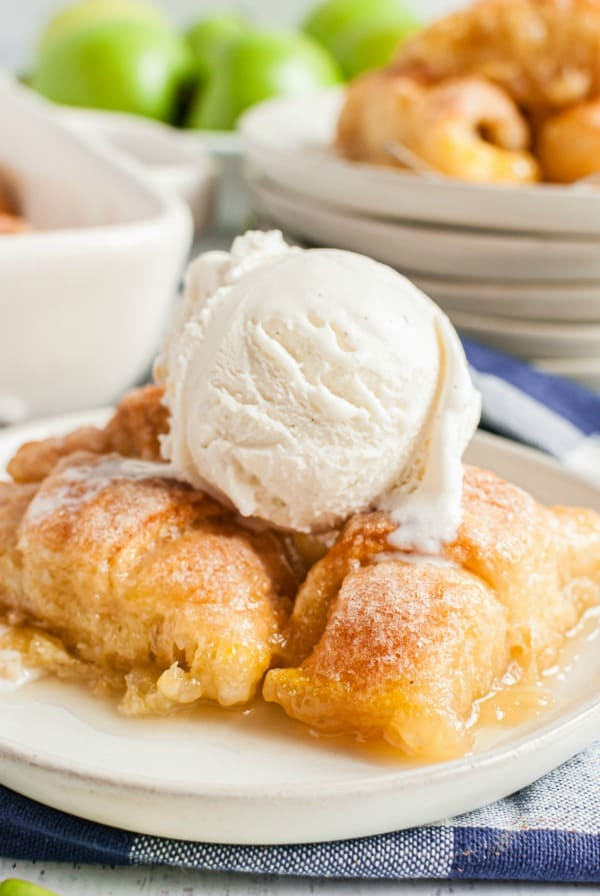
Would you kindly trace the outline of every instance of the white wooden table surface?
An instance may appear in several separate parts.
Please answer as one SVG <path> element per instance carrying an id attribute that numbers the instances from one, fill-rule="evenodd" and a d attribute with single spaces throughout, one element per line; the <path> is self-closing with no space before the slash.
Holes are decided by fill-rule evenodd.
<path id="1" fill-rule="evenodd" d="M 586 896 L 599 891 L 597 886 L 503 883 L 448 883 L 423 881 L 405 882 L 326 881 L 261 877 L 252 875 L 209 874 L 160 868 L 129 867 L 117 869 L 95 866 L 64 865 L 0 860 L 0 881 L 8 877 L 19 877 L 52 889 L 62 896 L 201 896 L 302 896 L 307 893 L 316 896 Z"/>

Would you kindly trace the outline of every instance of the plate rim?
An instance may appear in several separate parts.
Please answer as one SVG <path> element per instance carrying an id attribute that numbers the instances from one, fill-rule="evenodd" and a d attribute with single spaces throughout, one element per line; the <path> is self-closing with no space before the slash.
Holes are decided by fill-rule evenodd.
<path id="1" fill-rule="evenodd" d="M 378 261 L 398 270 L 410 279 L 433 278 L 444 281 L 466 279 L 472 282 L 479 282 L 487 271 L 489 285 L 513 283 L 505 277 L 506 263 L 512 258 L 521 269 L 515 283 L 527 282 L 539 288 L 555 282 L 557 262 L 569 271 L 572 283 L 590 282 L 590 267 L 597 269 L 591 278 L 600 284 L 600 264 L 598 253 L 599 241 L 554 240 L 554 245 L 550 241 L 528 233 L 512 235 L 499 241 L 491 235 L 481 237 L 475 232 L 467 232 L 457 227 L 426 227 L 438 231 L 433 241 L 435 263 L 433 270 L 422 266 L 431 263 L 431 255 L 421 248 L 425 244 L 413 223 L 346 209 L 338 204 L 285 188 L 267 178 L 246 174 L 246 186 L 259 216 L 265 213 L 268 224 L 281 229 L 293 238 L 311 243 L 311 233 L 317 234 L 314 240 L 317 244 L 332 241 L 334 232 L 345 250 L 374 256 Z M 456 259 L 469 258 L 468 273 L 464 273 L 464 264 L 460 264 L 460 277 Z M 545 279 L 537 274 L 541 264 L 549 269 Z M 585 267 L 585 277 L 580 281 L 573 274 Z M 571 327 L 582 326 L 576 320 Z M 524 271 L 532 271 L 530 277 Z"/>
<path id="2" fill-rule="evenodd" d="M 523 734 L 513 741 L 476 754 L 470 754 L 456 759 L 421 763 L 416 766 L 383 773 L 375 779 L 367 777 L 327 783 L 327 792 L 337 795 L 376 795 L 401 779 L 408 784 L 418 782 L 426 769 L 429 781 L 440 783 L 459 774 L 467 775 L 474 766 L 488 768 L 501 765 L 510 755 L 526 753 L 556 736 L 564 735 L 586 723 L 588 716 L 600 718 L 600 696 L 588 699 L 580 708 L 560 717 L 560 723 L 549 721 L 539 728 L 535 735 Z M 169 780 L 161 777 L 160 782 L 148 776 L 132 776 L 129 772 L 127 778 L 99 769 L 76 769 L 65 761 L 46 761 L 43 753 L 38 755 L 24 754 L 17 745 L 4 743 L 0 734 L 0 760 L 19 762 L 52 774 L 65 776 L 86 783 L 106 785 L 135 793 L 159 793 L 172 796 L 215 799 L 226 801 L 252 801 L 257 799 L 256 788 L 228 788 L 204 782 L 195 790 L 192 782 Z M 301 782 L 294 786 L 287 785 L 261 792 L 261 800 L 272 802 L 285 797 L 313 799 L 322 796 L 322 784 Z"/>
<path id="3" fill-rule="evenodd" d="M 478 314 L 474 312 L 458 310 L 452 310 L 451 314 L 455 325 L 458 329 L 465 328 L 477 329 L 482 331 L 489 330 L 502 335 L 517 335 L 524 338 L 550 338 L 565 337 L 560 340 L 579 343 L 596 342 L 600 341 L 600 321 L 595 322 L 545 321 L 535 321 L 496 314 Z"/>
<path id="4" fill-rule="evenodd" d="M 505 252 L 524 245 L 530 250 L 543 249 L 550 251 L 558 246 L 562 249 L 584 249 L 592 253 L 600 250 L 600 231 L 597 236 L 590 233 L 568 235 L 568 232 L 502 230 L 484 226 L 444 223 L 440 221 L 399 217 L 393 218 L 371 212 L 364 212 L 327 199 L 320 198 L 290 186 L 284 186 L 270 178 L 267 171 L 254 172 L 251 168 L 245 171 L 246 183 L 252 193 L 265 195 L 276 201 L 311 206 L 315 214 L 337 216 L 343 216 L 345 220 L 350 219 L 356 224 L 369 224 L 384 228 L 389 232 L 403 232 L 422 235 L 425 239 L 429 236 L 440 239 L 460 239 L 471 245 L 466 248 L 472 248 L 477 242 L 481 249 L 488 249 L 492 246 L 502 246 Z M 600 274 L 595 279 L 558 281 L 569 284 L 592 283 L 600 284 Z M 459 277 L 447 278 L 439 275 L 438 279 L 460 281 Z M 481 185 L 465 183 L 464 186 L 481 188 Z M 531 281 L 524 280 L 524 285 L 531 285 Z M 405 180 L 413 175 L 402 175 Z M 557 187 L 555 184 L 548 184 L 543 186 Z M 554 286 L 554 278 L 550 283 Z"/>

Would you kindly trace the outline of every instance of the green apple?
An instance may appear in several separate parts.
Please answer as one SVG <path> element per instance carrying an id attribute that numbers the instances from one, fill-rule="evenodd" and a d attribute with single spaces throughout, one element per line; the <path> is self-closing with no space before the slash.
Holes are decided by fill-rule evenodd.
<path id="1" fill-rule="evenodd" d="M 200 90 L 190 110 L 186 126 L 205 129 L 233 129 L 238 118 L 247 108 L 264 99 L 278 95 L 298 95 L 340 82 L 340 73 L 336 64 L 323 47 L 304 34 L 275 31 L 252 31 L 228 44 L 218 58 L 204 89 Z"/>
<path id="2" fill-rule="evenodd" d="M 162 11 L 152 3 L 147 0 L 81 0 L 62 9 L 47 23 L 40 36 L 37 53 L 42 54 L 53 42 L 90 25 L 102 22 L 130 20 L 130 21 L 147 22 L 166 25 L 166 19 Z"/>
<path id="3" fill-rule="evenodd" d="M 354 29 L 358 25 L 368 26 L 384 19 L 388 20 L 394 16 L 406 12 L 406 0 L 326 0 L 311 11 L 304 23 L 303 30 L 330 49 L 334 46 L 339 36 L 350 28 Z"/>
<path id="4" fill-rule="evenodd" d="M 150 23 L 122 22 L 100 23 L 78 31 L 52 43 L 41 56 L 32 80 L 33 88 L 50 99 L 62 104 L 128 112 L 164 121 L 173 121 L 177 113 L 181 93 L 189 84 L 191 73 L 191 61 L 189 51 L 182 39 L 167 28 Z"/>
<path id="5" fill-rule="evenodd" d="M 346 76 L 350 77 L 365 69 L 384 64 L 388 61 L 395 46 L 389 49 L 392 43 L 398 44 L 407 36 L 418 28 L 418 21 L 410 10 L 406 0 L 327 0 L 309 15 L 302 29 L 324 45 L 335 58 Z"/>
<path id="6" fill-rule="evenodd" d="M 414 19 L 408 17 L 401 22 L 381 25 L 364 29 L 360 28 L 348 32 L 344 40 L 340 42 L 339 61 L 342 69 L 347 78 L 351 78 L 367 70 L 387 65 L 392 59 L 397 49 L 409 36 L 417 31 L 420 27 Z"/>
<path id="7" fill-rule="evenodd" d="M 233 40 L 243 35 L 248 29 L 248 24 L 239 16 L 225 13 L 199 20 L 189 28 L 185 35 L 201 77 L 207 78 L 223 48 Z"/>
<path id="8" fill-rule="evenodd" d="M 6 879 L 0 885 L 0 896 L 57 896 L 53 892 L 26 881 L 15 879 Z"/>

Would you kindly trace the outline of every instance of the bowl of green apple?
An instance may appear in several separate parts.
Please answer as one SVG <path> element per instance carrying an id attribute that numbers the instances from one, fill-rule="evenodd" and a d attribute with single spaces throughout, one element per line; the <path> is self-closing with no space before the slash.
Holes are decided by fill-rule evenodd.
<path id="1" fill-rule="evenodd" d="M 238 120 L 251 106 L 273 97 L 309 94 L 338 85 L 367 69 L 387 63 L 398 44 L 419 27 L 405 0 L 327 0 L 309 11 L 307 18 L 295 29 L 272 28 L 232 12 L 216 11 L 189 23 L 185 29 L 177 30 L 160 7 L 149 0 L 79 0 L 58 11 L 38 35 L 31 69 L 24 80 L 36 91 L 59 106 L 60 112 L 72 126 L 97 132 L 142 164 L 154 179 L 175 187 L 196 212 L 197 223 L 206 218 L 208 179 L 205 163 L 201 176 L 193 164 L 208 154 L 219 157 L 223 170 L 239 184 L 238 162 L 240 147 L 235 130 Z"/>
<path id="2" fill-rule="evenodd" d="M 60 10 L 43 28 L 37 40 L 32 67 L 25 79 L 37 92 L 61 105 L 135 115 L 191 132 L 233 132 L 240 116 L 251 106 L 272 96 L 305 94 L 335 85 L 366 70 L 386 63 L 400 42 L 419 27 L 405 0 L 327 0 L 314 9 L 297 29 L 270 28 L 234 13 L 215 12 L 190 23 L 184 31 L 178 31 L 152 0 L 80 0 Z"/>

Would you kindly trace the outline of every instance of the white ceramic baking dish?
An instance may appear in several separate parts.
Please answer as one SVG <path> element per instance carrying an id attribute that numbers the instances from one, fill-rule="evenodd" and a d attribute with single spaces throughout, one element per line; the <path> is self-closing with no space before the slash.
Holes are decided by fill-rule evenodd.
<path id="1" fill-rule="evenodd" d="M 60 107 L 61 119 L 73 128 L 103 139 L 140 165 L 143 175 L 160 186 L 174 192 L 184 199 L 191 211 L 197 237 L 209 229 L 214 223 L 219 166 L 210 148 L 205 145 L 200 132 L 183 130 L 139 116 L 118 112 L 68 107 Z"/>
<path id="2" fill-rule="evenodd" d="M 32 234 L 0 237 L 0 402 L 14 418 L 72 410 L 110 402 L 142 377 L 159 345 L 191 239 L 191 217 L 184 203 L 170 192 L 153 185 L 115 151 L 87 136 L 74 133 L 60 121 L 53 107 L 5 77 L 0 77 L 0 174 L 10 181 L 19 199 L 21 210 L 36 228 Z"/>

